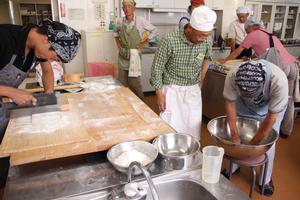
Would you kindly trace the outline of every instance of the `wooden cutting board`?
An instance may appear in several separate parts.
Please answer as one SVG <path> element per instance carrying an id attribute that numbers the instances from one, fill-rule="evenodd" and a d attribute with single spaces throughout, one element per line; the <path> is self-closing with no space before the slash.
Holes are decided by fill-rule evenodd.
<path id="1" fill-rule="evenodd" d="M 6 132 L 0 147 L 0 157 L 4 155 L 9 155 L 13 153 L 21 152 L 40 148 L 41 147 L 47 147 L 70 143 L 87 140 L 87 133 L 85 133 L 82 125 L 81 120 L 78 116 L 74 115 L 74 111 L 71 110 L 68 101 L 65 94 L 60 95 L 61 111 L 42 113 L 19 117 L 11 118 L 8 125 Z M 65 134 L 65 131 L 73 133 L 71 134 Z"/>
<path id="2" fill-rule="evenodd" d="M 41 114 L 38 118 L 34 116 L 30 119 L 26 119 L 26 124 L 22 118 L 17 121 L 11 120 L 5 135 L 4 142 L 1 146 L 0 155 L 11 155 L 11 165 L 16 165 L 76 155 L 105 150 L 116 144 L 126 141 L 133 140 L 144 140 L 149 141 L 157 136 L 165 133 L 174 132 L 172 128 L 162 120 L 147 106 L 127 88 L 119 88 L 99 93 L 72 93 L 65 94 L 68 98 L 70 106 L 70 110 L 49 116 Z M 20 137 L 14 141 L 12 138 Z M 48 120 L 48 123 L 42 123 Z"/>

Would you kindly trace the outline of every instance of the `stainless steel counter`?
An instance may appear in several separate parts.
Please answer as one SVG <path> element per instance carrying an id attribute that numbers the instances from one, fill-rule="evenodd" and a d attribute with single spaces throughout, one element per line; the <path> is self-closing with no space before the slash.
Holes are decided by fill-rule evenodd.
<path id="1" fill-rule="evenodd" d="M 9 176 L 6 188 L 4 194 L 4 199 L 15 200 L 19 199 L 26 200 L 38 200 L 63 198 L 65 197 L 75 195 L 81 199 L 90 199 L 85 196 L 87 194 L 96 194 L 104 190 L 108 192 L 113 188 L 111 187 L 119 186 L 125 183 L 127 179 L 126 175 L 117 172 L 105 159 L 101 160 L 100 157 L 105 157 L 105 153 L 89 155 L 97 158 L 96 160 L 86 157 L 81 157 L 67 158 L 54 161 L 50 161 L 27 165 L 12 167 L 9 171 Z M 216 198 L 222 200 L 248 199 L 243 193 L 236 188 L 225 178 L 221 175 L 219 183 L 213 184 L 209 184 L 202 181 L 200 166 L 193 170 L 182 170 L 166 172 L 160 168 L 158 164 L 156 164 L 150 169 L 151 173 L 154 178 L 154 183 L 158 183 L 164 180 L 174 180 L 178 179 L 183 180 L 189 180 L 198 183 Z M 142 180 L 141 177 L 136 177 L 135 180 Z"/>

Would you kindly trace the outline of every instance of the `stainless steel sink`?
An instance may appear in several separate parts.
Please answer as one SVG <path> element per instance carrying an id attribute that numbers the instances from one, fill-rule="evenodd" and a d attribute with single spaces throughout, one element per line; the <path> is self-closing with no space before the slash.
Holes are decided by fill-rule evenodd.
<path id="1" fill-rule="evenodd" d="M 214 196 L 198 183 L 193 181 L 187 180 L 171 180 L 173 181 L 169 181 L 156 184 L 155 185 L 157 189 L 160 200 L 199 200 L 203 199 L 208 200 L 217 200 Z M 151 195 L 148 195 L 149 198 L 146 199 L 151 199 Z"/>
<path id="2" fill-rule="evenodd" d="M 217 200 L 214 196 L 198 183 L 194 181 L 179 179 L 178 180 L 174 180 L 166 181 L 155 183 L 156 189 L 157 187 L 158 195 L 160 200 L 186 200 L 184 199 L 193 200 L 199 200 L 203 199 L 208 200 Z M 83 199 L 88 200 L 86 199 L 93 200 L 110 200 L 109 195 L 110 197 L 111 191 L 109 190 L 106 190 L 102 191 L 93 191 L 86 193 L 80 194 L 73 196 L 62 198 L 59 199 L 66 199 L 79 200 Z M 148 192 L 147 200 L 152 200 L 149 189 L 146 185 L 144 185 Z"/>
<path id="3" fill-rule="evenodd" d="M 197 169 L 196 170 L 186 171 L 175 171 L 168 174 L 157 177 L 153 179 L 154 184 L 158 192 L 159 200 L 213 200 L 222 199 L 231 200 L 240 199 L 238 200 L 248 199 L 244 194 L 230 184 L 231 183 L 221 175 L 219 183 L 213 184 L 209 184 L 202 181 L 201 176 L 201 170 Z M 63 199 L 80 200 L 111 200 L 110 196 L 112 190 L 118 190 L 122 191 L 122 186 L 118 186 L 118 188 L 114 187 L 103 190 L 97 190 L 70 196 L 62 198 L 58 198 L 61 200 Z M 152 200 L 149 188 L 146 181 L 140 181 L 141 185 L 148 191 L 147 200 Z"/>

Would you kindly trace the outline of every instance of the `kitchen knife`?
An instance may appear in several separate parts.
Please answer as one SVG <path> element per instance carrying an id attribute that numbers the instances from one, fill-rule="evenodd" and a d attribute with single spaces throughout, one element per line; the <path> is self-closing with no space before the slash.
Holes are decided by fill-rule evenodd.
<path id="1" fill-rule="evenodd" d="M 21 105 L 9 106 L 8 113 L 9 117 L 12 118 L 20 117 L 25 116 L 29 116 L 35 114 L 49 112 L 60 111 L 60 99 L 58 94 L 54 93 L 38 93 L 33 95 L 37 100 L 36 105 L 29 104 L 27 105 Z"/>
<path id="2" fill-rule="evenodd" d="M 18 105 L 10 109 L 19 109 L 26 108 L 37 107 L 49 105 L 53 105 L 57 104 L 57 98 L 55 93 L 35 93 L 31 95 L 36 98 L 36 105 L 29 104 L 23 105 Z"/>

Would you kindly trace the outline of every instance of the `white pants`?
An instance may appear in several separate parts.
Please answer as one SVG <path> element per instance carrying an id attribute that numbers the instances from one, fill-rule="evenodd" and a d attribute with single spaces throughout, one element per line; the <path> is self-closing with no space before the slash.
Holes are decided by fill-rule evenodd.
<path id="1" fill-rule="evenodd" d="M 161 118 L 165 121 L 177 131 L 175 132 L 192 135 L 194 137 L 199 141 L 200 139 L 201 124 L 202 118 L 202 102 L 201 91 L 200 87 L 197 83 L 196 85 L 188 86 L 166 85 L 162 89 L 165 96 L 166 102 L 166 110 L 160 114 Z"/>

